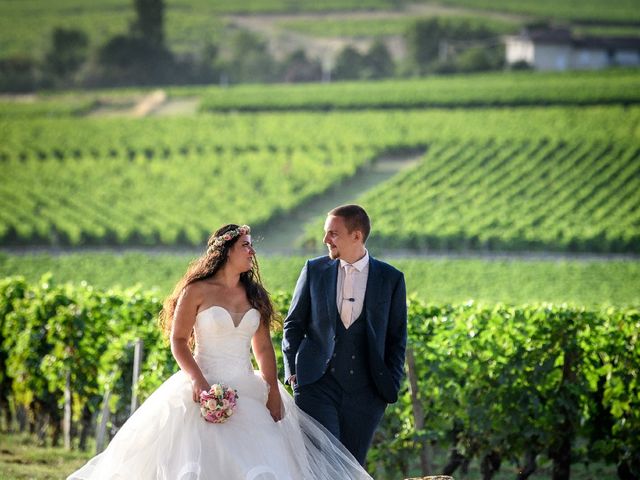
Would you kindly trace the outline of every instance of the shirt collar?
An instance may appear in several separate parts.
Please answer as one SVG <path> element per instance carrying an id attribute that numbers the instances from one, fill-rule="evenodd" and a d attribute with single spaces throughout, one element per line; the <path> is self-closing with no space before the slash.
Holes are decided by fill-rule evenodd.
<path id="1" fill-rule="evenodd" d="M 365 249 L 365 255 L 360 259 L 352 264 L 351 264 L 354 268 L 360 272 L 362 272 L 369 262 L 369 256 L 368 251 L 369 250 Z M 340 265 L 343 269 L 345 265 L 349 265 L 349 263 L 342 259 L 340 259 Z"/>

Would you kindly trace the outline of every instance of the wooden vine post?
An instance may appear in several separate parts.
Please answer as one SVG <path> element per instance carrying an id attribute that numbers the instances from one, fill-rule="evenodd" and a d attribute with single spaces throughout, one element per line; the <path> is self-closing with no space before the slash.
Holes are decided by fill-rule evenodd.
<path id="1" fill-rule="evenodd" d="M 415 429 L 421 432 L 424 428 L 424 410 L 420 399 L 414 353 L 412 348 L 408 347 L 406 352 L 407 374 L 409 381 L 409 385 Z M 428 442 L 424 440 L 421 442 L 420 455 L 420 461 L 422 473 L 429 476 L 433 471 L 433 467 L 431 461 Z"/>

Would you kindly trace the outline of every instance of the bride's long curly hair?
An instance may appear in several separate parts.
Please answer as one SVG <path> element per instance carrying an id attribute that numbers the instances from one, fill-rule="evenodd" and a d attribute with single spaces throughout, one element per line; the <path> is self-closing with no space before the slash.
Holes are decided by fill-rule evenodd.
<path id="1" fill-rule="evenodd" d="M 214 246 L 215 239 L 227 233 L 240 227 L 235 224 L 229 224 L 220 228 L 209 237 L 205 254 L 193 261 L 189 266 L 186 272 L 176 286 L 172 294 L 165 299 L 159 318 L 159 323 L 166 337 L 170 336 L 175 310 L 180 296 L 185 287 L 197 281 L 213 277 L 227 262 L 229 251 L 242 235 L 238 235 L 218 246 Z M 244 285 L 250 305 L 259 311 L 262 322 L 270 329 L 276 317 L 276 313 L 267 291 L 262 284 L 258 263 L 254 255 L 253 268 L 240 274 L 240 282 Z M 193 347 L 193 331 L 189 343 Z"/>

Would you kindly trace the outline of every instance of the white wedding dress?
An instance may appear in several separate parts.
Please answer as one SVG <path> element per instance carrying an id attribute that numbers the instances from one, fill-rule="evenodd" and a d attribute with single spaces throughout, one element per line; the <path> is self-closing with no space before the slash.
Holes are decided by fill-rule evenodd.
<path id="1" fill-rule="evenodd" d="M 251 362 L 250 341 L 260 322 L 259 312 L 253 308 L 240 317 L 237 325 L 228 311 L 216 305 L 198 312 L 195 325 L 196 352 L 194 356 L 209 383 L 224 383 L 238 391 L 238 402 L 235 412 L 225 424 L 207 423 L 201 415 L 199 405 L 193 401 L 190 378 L 180 370 L 161 385 L 126 422 L 112 440 L 107 449 L 69 476 L 68 480 L 92 479 L 181 480 L 291 480 L 313 479 L 334 480 L 371 478 L 345 448 L 317 422 L 296 407 L 291 397 L 279 383 L 284 406 L 284 419 L 274 423 L 266 406 L 268 385 L 258 372 L 254 372 Z"/>

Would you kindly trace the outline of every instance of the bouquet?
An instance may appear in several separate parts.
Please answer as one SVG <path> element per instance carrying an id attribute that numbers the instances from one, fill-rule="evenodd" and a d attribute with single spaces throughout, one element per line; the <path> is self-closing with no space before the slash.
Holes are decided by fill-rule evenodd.
<path id="1" fill-rule="evenodd" d="M 202 391 L 200 394 L 200 407 L 201 413 L 205 420 L 212 423 L 225 423 L 233 413 L 237 404 L 238 395 L 236 390 L 231 388 L 226 385 L 217 383 L 212 385 L 209 391 Z"/>

